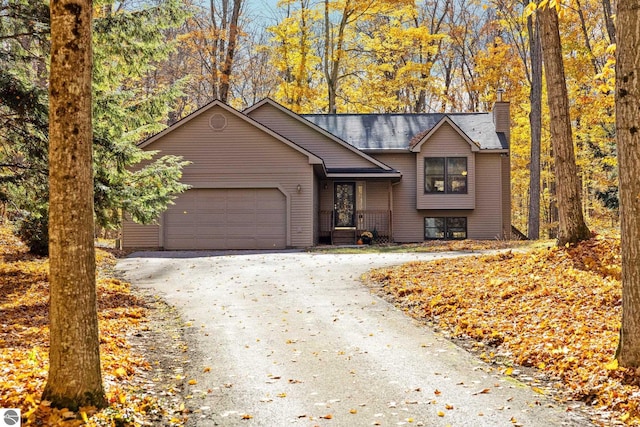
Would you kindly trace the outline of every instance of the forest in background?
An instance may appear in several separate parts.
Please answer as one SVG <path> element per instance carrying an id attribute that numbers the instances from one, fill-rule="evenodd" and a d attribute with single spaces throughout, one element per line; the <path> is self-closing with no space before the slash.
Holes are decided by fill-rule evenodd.
<path id="1" fill-rule="evenodd" d="M 268 13 L 247 0 L 211 0 L 207 2 L 165 0 L 94 1 L 94 100 L 95 192 L 98 226 L 116 230 L 121 208 L 138 215 L 140 222 L 154 218 L 171 194 L 184 189 L 178 184 L 182 162 L 177 158 L 164 158 L 134 174 L 126 168 L 146 158 L 134 144 L 217 98 L 240 110 L 268 96 L 297 113 L 328 113 L 469 112 L 490 110 L 500 89 L 512 107 L 512 187 L 513 225 L 533 237 L 530 212 L 539 211 L 540 237 L 554 237 L 557 224 L 554 174 L 536 14 L 527 2 L 460 0 L 282 0 Z M 0 193 L 8 214 L 23 224 L 23 237 L 37 239 L 46 221 L 47 97 L 49 42 L 48 4 L 40 0 L 0 0 Z M 560 7 L 560 25 L 576 155 L 583 188 L 583 209 L 590 228 L 600 231 L 617 226 L 617 170 L 613 89 L 614 81 L 615 28 L 612 15 L 615 5 L 608 0 L 571 0 Z"/>

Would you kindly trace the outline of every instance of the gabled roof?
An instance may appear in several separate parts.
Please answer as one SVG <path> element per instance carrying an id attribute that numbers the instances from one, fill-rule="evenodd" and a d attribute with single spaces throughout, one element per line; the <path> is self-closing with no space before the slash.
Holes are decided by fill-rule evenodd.
<path id="1" fill-rule="evenodd" d="M 450 125 L 461 137 L 464 140 L 470 145 L 472 152 L 480 151 L 480 144 L 477 142 L 470 139 L 468 135 L 461 130 L 459 126 L 446 115 L 444 115 L 438 123 L 430 129 L 428 129 L 414 136 L 410 142 L 410 151 L 416 152 L 420 152 L 421 146 L 439 129 L 446 123 Z"/>
<path id="2" fill-rule="evenodd" d="M 420 114 L 320 114 L 301 115 L 307 120 L 361 150 L 409 150 L 412 146 L 412 140 L 417 136 L 424 135 L 428 138 L 436 128 L 448 121 L 467 140 L 480 151 L 489 150 L 508 150 L 507 137 L 502 133 L 496 132 L 492 113 L 424 113 Z"/>
<path id="3" fill-rule="evenodd" d="M 360 147 L 342 139 L 340 135 L 332 132 L 328 129 L 312 121 L 306 119 L 307 115 L 301 115 L 297 114 L 269 98 L 266 98 L 261 101 L 244 110 L 243 113 L 249 115 L 254 111 L 267 104 L 274 107 L 296 120 L 310 127 L 340 145 L 346 148 L 360 156 L 366 159 L 373 164 L 386 171 L 397 173 L 393 168 L 361 151 L 360 152 Z"/>
<path id="4" fill-rule="evenodd" d="M 197 110 L 160 132 L 152 136 L 138 144 L 139 148 L 143 148 L 151 144 L 165 135 L 186 124 L 197 117 L 215 107 L 219 107 L 231 114 L 259 129 L 309 158 L 309 164 L 314 164 L 323 165 L 323 160 L 307 150 L 265 126 L 219 100 L 215 100 Z"/>

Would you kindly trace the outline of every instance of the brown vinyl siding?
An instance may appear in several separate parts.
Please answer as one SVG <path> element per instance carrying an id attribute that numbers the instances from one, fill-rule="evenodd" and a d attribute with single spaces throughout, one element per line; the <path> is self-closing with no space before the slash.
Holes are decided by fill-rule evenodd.
<path id="1" fill-rule="evenodd" d="M 122 232 L 123 239 L 122 246 L 128 248 L 148 248 L 155 249 L 159 248 L 163 245 L 160 241 L 160 227 L 158 224 L 144 225 L 138 224 L 127 218 L 123 221 Z"/>
<path id="2" fill-rule="evenodd" d="M 402 180 L 398 183 L 393 185 L 393 240 L 398 243 L 407 242 L 418 242 L 423 240 L 423 217 L 416 208 L 416 154 L 407 152 L 406 154 L 402 153 L 392 154 L 376 154 L 375 157 L 387 164 L 398 170 L 402 173 Z"/>
<path id="3" fill-rule="evenodd" d="M 426 141 L 422 144 L 420 152 L 416 156 L 416 169 L 417 173 L 416 194 L 416 203 L 414 208 L 421 209 L 475 209 L 475 156 L 470 146 L 451 125 L 445 123 Z M 424 157 L 467 157 L 467 194 L 424 194 Z M 403 179 L 407 175 L 403 174 Z"/>
<path id="4" fill-rule="evenodd" d="M 328 141 L 328 137 L 311 128 L 312 124 L 306 124 L 294 119 L 285 113 L 270 105 L 266 104 L 250 112 L 249 116 L 278 133 L 284 136 L 309 151 L 323 159 L 327 168 L 369 168 L 376 166 L 351 149 L 341 145 L 336 142 Z"/>
<path id="5" fill-rule="evenodd" d="M 468 224 L 468 233 L 471 239 L 494 239 L 499 238 L 503 235 L 502 222 L 502 212 L 501 159 L 500 154 L 491 154 L 484 153 L 476 155 L 476 173 L 477 179 L 476 196 L 476 208 L 469 217 Z"/>
<path id="6" fill-rule="evenodd" d="M 319 242 L 320 226 L 320 193 L 319 188 L 321 184 L 317 176 L 314 173 L 313 178 L 313 182 L 312 186 L 313 190 L 313 245 L 315 245 Z"/>
<path id="7" fill-rule="evenodd" d="M 507 239 L 511 239 L 511 176 L 510 172 L 511 168 L 509 155 L 503 154 L 501 156 L 502 178 L 502 206 L 503 228 L 503 237 Z"/>
<path id="8" fill-rule="evenodd" d="M 387 210 L 390 208 L 389 193 L 389 181 L 370 181 L 366 183 L 366 209 L 380 211 Z"/>
<path id="9" fill-rule="evenodd" d="M 330 137 L 304 120 L 299 120 L 268 102 L 248 111 L 250 118 L 215 101 L 207 107 L 140 145 L 146 150 L 158 150 L 160 155 L 177 155 L 192 163 L 183 169 L 182 182 L 191 187 L 175 207 L 159 217 L 156 225 L 141 226 L 125 219 L 123 227 L 123 248 L 172 248 L 189 249 L 190 241 L 194 241 L 194 248 L 212 249 L 210 242 L 219 242 L 220 248 L 307 247 L 326 240 L 332 230 L 331 215 L 334 208 L 334 186 L 336 182 L 355 182 L 357 226 L 360 230 L 375 228 L 398 243 L 424 241 L 424 217 L 467 217 L 467 239 L 493 239 L 510 236 L 510 161 L 507 153 L 480 151 L 466 140 L 450 122 L 441 122 L 419 147 L 420 152 L 383 152 L 365 154 Z M 424 167 L 425 157 L 467 158 L 467 194 L 424 194 Z M 338 178 L 343 171 L 330 171 L 336 169 L 374 168 L 386 165 L 401 172 L 402 180 L 395 182 L 381 174 L 359 174 L 353 178 Z M 508 133 L 508 103 L 496 114 L 496 125 Z M 392 211 L 392 224 L 388 224 L 388 210 Z"/>
<path id="10" fill-rule="evenodd" d="M 375 154 L 378 159 L 402 172 L 403 180 L 393 186 L 393 235 L 394 241 L 399 243 L 418 242 L 424 240 L 424 217 L 467 217 L 467 239 L 494 239 L 503 236 L 503 222 L 502 213 L 505 209 L 502 203 L 503 197 L 503 192 L 500 180 L 502 173 L 502 163 L 500 154 L 479 153 L 475 154 L 476 196 L 475 209 L 415 209 L 415 202 L 416 186 L 421 173 L 416 173 L 416 154 L 410 153 L 404 154 Z M 496 209 L 500 205 L 503 209 Z"/>
<path id="11" fill-rule="evenodd" d="M 196 188 L 277 188 L 289 198 L 288 234 L 290 238 L 286 245 L 296 247 L 305 247 L 313 245 L 313 195 L 314 175 L 313 168 L 307 156 L 251 124 L 220 107 L 216 106 L 191 120 L 186 125 L 178 127 L 155 141 L 144 149 L 160 151 L 160 155 L 178 155 L 193 163 L 184 168 L 182 182 Z M 140 242 L 136 235 L 149 236 L 153 231 L 137 231 L 133 236 L 125 229 L 123 235 L 124 247 L 138 247 Z M 213 130 L 209 125 L 210 117 L 214 114 L 222 114 L 226 119 L 226 127 L 222 130 Z M 156 227 L 154 232 L 162 234 L 162 230 Z M 301 192 L 297 191 L 297 185 L 301 185 Z"/>

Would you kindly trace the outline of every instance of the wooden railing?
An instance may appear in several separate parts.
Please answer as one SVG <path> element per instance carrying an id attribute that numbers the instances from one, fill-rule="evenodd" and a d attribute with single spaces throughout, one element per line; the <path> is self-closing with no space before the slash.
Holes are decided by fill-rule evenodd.
<path id="1" fill-rule="evenodd" d="M 355 224 L 358 235 L 365 231 L 369 231 L 373 233 L 377 236 L 376 243 L 386 243 L 391 241 L 392 231 L 392 215 L 391 211 L 385 210 L 358 210 L 355 216 Z M 320 211 L 319 222 L 319 231 L 321 237 L 329 237 L 334 229 L 334 211 Z"/>

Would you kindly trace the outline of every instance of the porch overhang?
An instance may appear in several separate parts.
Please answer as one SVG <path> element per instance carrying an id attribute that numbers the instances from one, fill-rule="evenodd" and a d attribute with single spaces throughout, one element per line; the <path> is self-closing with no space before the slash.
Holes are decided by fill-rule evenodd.
<path id="1" fill-rule="evenodd" d="M 377 168 L 324 168 L 323 173 L 323 177 L 329 179 L 367 180 L 370 179 L 380 179 L 391 180 L 392 182 L 396 182 L 400 181 L 402 177 L 402 172 L 395 170 L 384 170 Z"/>

